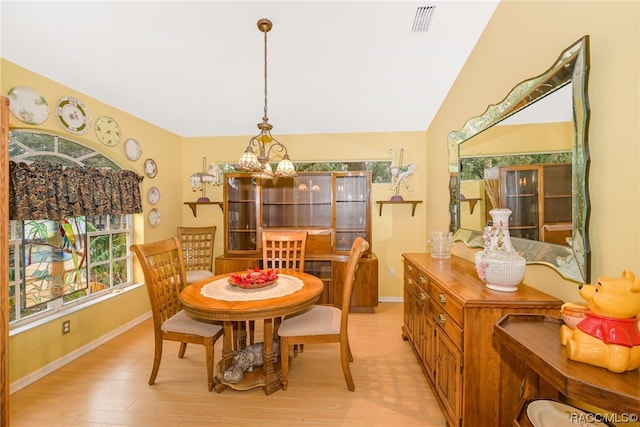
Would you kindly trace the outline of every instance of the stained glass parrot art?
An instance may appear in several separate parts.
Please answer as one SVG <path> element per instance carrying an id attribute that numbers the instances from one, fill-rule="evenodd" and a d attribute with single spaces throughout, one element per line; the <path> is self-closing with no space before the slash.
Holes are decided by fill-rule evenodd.
<path id="1" fill-rule="evenodd" d="M 75 249 L 76 245 L 76 240 L 71 224 L 65 219 L 58 221 L 59 229 L 63 241 L 61 246 L 66 249 Z"/>

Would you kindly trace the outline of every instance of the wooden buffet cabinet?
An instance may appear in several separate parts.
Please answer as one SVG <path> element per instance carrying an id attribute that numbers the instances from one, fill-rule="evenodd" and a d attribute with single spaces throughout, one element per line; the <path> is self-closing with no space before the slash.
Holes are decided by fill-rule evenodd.
<path id="1" fill-rule="evenodd" d="M 216 275 L 261 266 L 262 253 L 261 242 L 262 231 L 266 229 L 304 230 L 308 232 L 305 260 L 305 272 L 315 275 L 323 281 L 324 291 L 318 303 L 341 304 L 343 284 L 342 279 L 352 242 L 359 236 L 372 243 L 371 222 L 371 172 L 299 172 L 295 178 L 280 178 L 276 180 L 264 180 L 245 174 L 225 174 L 223 185 L 224 215 L 224 254 L 215 258 Z M 378 303 L 378 260 L 370 247 L 361 260 L 356 275 L 351 304 L 351 311 L 373 312 Z"/>
<path id="2" fill-rule="evenodd" d="M 530 313 L 559 317 L 562 301 L 525 285 L 520 285 L 517 292 L 500 292 L 487 289 L 477 276 L 473 263 L 455 256 L 448 259 L 436 259 L 425 253 L 404 253 L 404 323 L 402 328 L 403 338 L 409 342 L 424 371 L 441 406 L 449 426 L 493 426 L 512 425 L 514 417 L 509 415 L 501 419 L 501 405 L 510 405 L 499 399 L 501 379 L 512 374 L 503 370 L 500 353 L 493 341 L 494 325 L 505 315 L 511 313 Z M 513 407 L 517 408 L 517 391 L 513 391 Z"/>
<path id="3" fill-rule="evenodd" d="M 501 378 L 502 401 L 501 412 L 505 420 L 513 419 L 515 423 L 501 425 L 532 426 L 526 415 L 527 404 L 537 399 L 570 400 L 595 406 L 610 413 L 609 418 L 615 422 L 626 423 L 635 419 L 636 426 L 640 412 L 640 371 L 636 370 L 619 373 L 614 373 L 602 368 L 568 359 L 565 347 L 561 345 L 559 332 L 562 321 L 556 317 L 532 314 L 508 314 L 494 325 L 494 340 L 498 346 L 501 356 L 502 370 L 513 374 Z M 513 390 L 518 390 L 515 402 Z"/>

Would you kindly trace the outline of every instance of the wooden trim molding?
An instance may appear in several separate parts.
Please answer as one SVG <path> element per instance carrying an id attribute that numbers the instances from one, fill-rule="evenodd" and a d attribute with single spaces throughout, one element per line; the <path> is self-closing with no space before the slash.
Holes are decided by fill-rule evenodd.
<path id="1" fill-rule="evenodd" d="M 9 123 L 9 100 L 5 97 L 0 97 L 0 225 L 0 244 L 2 248 L 0 252 L 0 427 L 9 427 L 9 394 L 8 361 L 9 304 L 8 273 L 8 217 L 9 169 L 8 137 Z"/>

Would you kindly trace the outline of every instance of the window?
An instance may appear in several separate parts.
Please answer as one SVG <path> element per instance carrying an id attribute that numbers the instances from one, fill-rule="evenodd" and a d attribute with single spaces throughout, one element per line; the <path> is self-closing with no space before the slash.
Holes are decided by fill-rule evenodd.
<path id="1" fill-rule="evenodd" d="M 374 184 L 383 183 L 392 183 L 393 178 L 390 171 L 392 165 L 392 161 L 369 160 L 371 161 L 327 161 L 305 162 L 293 162 L 297 172 L 316 172 L 325 171 L 329 172 L 366 171 L 371 171 L 372 175 L 372 181 Z M 223 173 L 230 172 L 237 172 L 236 168 L 237 164 L 231 164 L 227 163 L 218 165 L 220 169 Z M 222 178 L 219 179 L 218 185 L 222 185 Z M 271 165 L 274 170 L 278 165 Z"/>
<path id="2" fill-rule="evenodd" d="M 130 215 L 102 215 L 89 217 L 73 217 L 60 220 L 13 220 L 9 222 L 9 320 L 12 327 L 55 313 L 81 301 L 86 301 L 108 290 L 131 283 L 132 257 L 128 249 L 131 243 L 132 229 Z M 40 159 L 67 166 L 76 165 L 120 169 L 115 163 L 102 154 L 80 143 L 55 135 L 29 130 L 15 130 L 10 132 L 9 145 L 10 160 L 28 163 Z"/>

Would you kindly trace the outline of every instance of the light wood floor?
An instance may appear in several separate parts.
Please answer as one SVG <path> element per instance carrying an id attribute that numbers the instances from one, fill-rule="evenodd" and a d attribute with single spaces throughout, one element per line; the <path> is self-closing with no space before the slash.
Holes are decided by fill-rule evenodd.
<path id="1" fill-rule="evenodd" d="M 148 426 L 160 427 L 213 426 L 229 427 L 314 426 L 428 427 L 446 425 L 442 413 L 408 343 L 401 339 L 402 303 L 381 303 L 375 314 L 350 314 L 350 337 L 354 359 L 352 371 L 356 387 L 355 392 L 348 392 L 340 365 L 337 345 L 310 345 L 293 361 L 287 391 L 279 390 L 267 397 L 261 389 L 246 391 L 225 390 L 221 393 L 208 392 L 206 384 L 203 347 L 194 345 L 189 347 L 184 359 L 177 359 L 177 343 L 165 342 L 163 358 L 155 386 L 149 386 L 148 381 L 153 355 L 152 321 L 150 319 L 40 380 L 11 395 L 10 401 L 11 427 Z M 216 346 L 216 362 L 220 357 L 221 343 L 220 339 Z"/>

